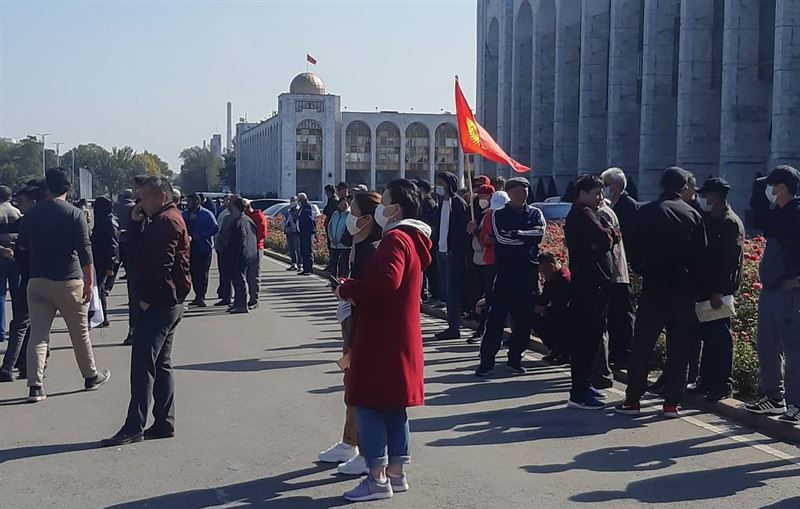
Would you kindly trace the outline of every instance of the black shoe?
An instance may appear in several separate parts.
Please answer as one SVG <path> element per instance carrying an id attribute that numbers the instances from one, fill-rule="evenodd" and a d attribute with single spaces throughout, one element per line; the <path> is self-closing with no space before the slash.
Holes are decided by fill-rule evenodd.
<path id="1" fill-rule="evenodd" d="M 172 438 L 175 436 L 175 431 L 171 427 L 160 425 L 155 424 L 146 430 L 145 429 L 143 436 L 145 440 L 150 440 Z"/>
<path id="2" fill-rule="evenodd" d="M 248 310 L 254 310 L 258 308 L 259 307 L 259 303 L 256 301 L 257 302 L 248 303 L 247 306 Z"/>
<path id="3" fill-rule="evenodd" d="M 598 380 L 594 382 L 592 382 L 591 386 L 597 389 L 608 389 L 612 387 L 613 387 L 613 381 L 604 379 L 600 380 Z"/>
<path id="4" fill-rule="evenodd" d="M 14 376 L 12 371 L 6 370 L 0 370 L 0 382 L 10 382 L 14 381 Z"/>
<path id="5" fill-rule="evenodd" d="M 663 396 L 664 385 L 660 380 L 647 385 L 646 392 L 657 396 Z"/>
<path id="6" fill-rule="evenodd" d="M 46 394 L 43 388 L 39 386 L 34 386 L 29 388 L 29 395 L 26 402 L 33 403 L 39 402 L 46 399 Z"/>
<path id="7" fill-rule="evenodd" d="M 144 437 L 144 433 L 140 432 L 128 432 L 124 430 L 121 430 L 111 437 L 101 440 L 100 443 L 101 447 L 111 447 L 124 445 L 143 441 Z"/>
<path id="8" fill-rule="evenodd" d="M 231 302 L 228 300 L 223 299 L 213 304 L 214 307 L 218 307 L 229 306 L 231 305 Z"/>
<path id="9" fill-rule="evenodd" d="M 313 272 L 303 272 L 298 275 L 306 276 L 310 276 L 313 275 Z"/>
<path id="10" fill-rule="evenodd" d="M 704 394 L 708 392 L 701 384 L 695 383 L 691 383 L 686 385 L 686 393 L 691 394 Z"/>
<path id="11" fill-rule="evenodd" d="M 495 367 L 489 367 L 481 366 L 475 371 L 475 376 L 480 378 L 484 378 L 491 374 L 494 368 Z"/>
<path id="12" fill-rule="evenodd" d="M 521 365 L 508 363 L 506 366 L 509 371 L 514 374 L 521 375 L 525 374 L 527 372 L 526 371 Z"/>
<path id="13" fill-rule="evenodd" d="M 291 265 L 284 270 L 289 271 L 297 271 L 298 269 L 296 265 Z"/>
<path id="14" fill-rule="evenodd" d="M 712 403 L 717 402 L 732 397 L 733 394 L 731 388 L 724 388 L 719 390 L 710 390 L 705 393 L 705 400 Z"/>
<path id="15" fill-rule="evenodd" d="M 207 305 L 204 300 L 201 300 L 195 299 L 188 304 L 189 307 L 194 307 L 203 308 L 207 307 Z"/>
<path id="16" fill-rule="evenodd" d="M 104 320 L 98 327 L 99 328 L 106 328 L 110 326 L 110 322 L 108 320 Z"/>
<path id="17" fill-rule="evenodd" d="M 94 377 L 85 379 L 85 390 L 90 391 L 95 390 L 108 381 L 111 377 L 111 370 L 103 370 L 98 372 Z"/>
<path id="18" fill-rule="evenodd" d="M 553 365 L 557 366 L 568 365 L 572 362 L 569 356 L 564 354 L 561 354 L 556 356 L 553 361 Z"/>
<path id="19" fill-rule="evenodd" d="M 231 314 L 244 314 L 248 313 L 248 308 L 246 307 L 236 307 L 229 310 L 230 315 Z"/>
<path id="20" fill-rule="evenodd" d="M 444 331 L 435 335 L 435 340 L 441 340 L 460 339 L 461 337 L 460 331 L 457 330 L 455 331 L 448 329 Z"/>
<path id="21" fill-rule="evenodd" d="M 134 336 L 130 335 L 123 341 L 123 345 L 126 346 L 132 346 L 133 344 L 133 337 Z"/>
<path id="22" fill-rule="evenodd" d="M 547 355 L 543 356 L 541 360 L 546 363 L 553 365 L 558 356 L 552 353 Z"/>

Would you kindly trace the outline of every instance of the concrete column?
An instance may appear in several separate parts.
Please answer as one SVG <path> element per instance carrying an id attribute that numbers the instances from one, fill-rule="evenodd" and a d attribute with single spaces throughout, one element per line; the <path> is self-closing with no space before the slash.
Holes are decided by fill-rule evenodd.
<path id="1" fill-rule="evenodd" d="M 532 115 L 531 120 L 531 151 L 530 160 L 534 173 L 539 176 L 553 176 L 553 126 L 554 104 L 555 40 L 555 5 L 554 0 L 543 0 L 534 14 L 533 57 Z"/>
<path id="2" fill-rule="evenodd" d="M 376 127 L 369 125 L 371 141 L 370 146 L 370 190 L 375 190 L 376 186 L 376 150 L 377 146 Z"/>
<path id="3" fill-rule="evenodd" d="M 715 12 L 715 4 L 722 6 L 714 0 L 693 0 L 681 3 L 681 22 L 679 64 L 676 163 L 680 166 L 693 172 L 701 184 L 707 177 L 719 175 L 721 75 L 721 61 L 715 61 L 714 57 L 721 58 L 721 47 L 715 49 L 716 44 L 722 44 L 718 37 L 722 32 L 722 12 Z"/>
<path id="4" fill-rule="evenodd" d="M 406 139 L 405 126 L 400 131 L 400 152 L 399 156 L 400 160 L 399 162 L 400 166 L 400 178 L 405 178 L 406 172 L 405 154 L 406 150 Z"/>
<path id="5" fill-rule="evenodd" d="M 506 1 L 503 6 L 503 14 L 500 23 L 500 37 L 498 83 L 498 136 L 495 140 L 508 151 L 511 146 L 512 113 L 513 52 L 513 30 L 514 10 L 512 1 Z M 508 176 L 509 170 L 507 166 L 497 165 L 497 174 Z"/>
<path id="6" fill-rule="evenodd" d="M 606 167 L 607 100 L 610 4 L 608 0 L 593 0 L 584 3 L 582 12 L 581 35 L 579 120 L 578 163 L 579 173 L 597 173 Z"/>
<path id="7" fill-rule="evenodd" d="M 435 133 L 436 125 L 432 129 L 429 125 L 429 147 L 428 145 L 429 153 L 429 182 L 434 186 L 436 169 L 435 154 Z"/>
<path id="8" fill-rule="evenodd" d="M 760 2 L 752 0 L 729 0 L 725 5 L 723 43 L 722 88 L 720 151 L 721 174 L 732 184 L 729 199 L 734 208 L 744 220 L 754 176 L 759 172 L 764 173 L 768 171 L 770 115 L 772 84 L 772 72 L 759 72 L 759 30 Z"/>
<path id="9" fill-rule="evenodd" d="M 458 146 L 457 157 L 458 158 L 457 165 L 457 176 L 461 187 L 465 185 L 464 177 L 465 170 L 464 163 L 464 152 L 459 142 Z"/>
<path id="10" fill-rule="evenodd" d="M 776 7 L 775 34 L 775 59 L 772 110 L 772 164 L 789 164 L 797 168 L 800 167 L 800 109 L 800 2 L 783 0 L 778 0 Z"/>
<path id="11" fill-rule="evenodd" d="M 643 59 L 639 159 L 639 196 L 641 200 L 651 200 L 659 195 L 659 178 L 665 168 L 674 165 L 676 152 L 676 105 L 675 74 L 677 70 L 676 47 L 677 39 L 675 30 L 679 13 L 679 2 L 675 0 L 651 0 L 644 3 Z"/>
<path id="12" fill-rule="evenodd" d="M 644 3 L 640 0 L 613 0 L 611 4 L 609 48 L 608 91 L 607 162 L 608 167 L 616 166 L 621 168 L 632 177 L 638 175 L 639 150 L 640 92 L 640 66 L 642 29 L 641 16 Z"/>
<path id="13" fill-rule="evenodd" d="M 553 160 L 554 176 L 558 192 L 563 194 L 569 182 L 576 180 L 578 164 L 578 118 L 580 50 L 581 0 L 561 0 L 556 3 L 556 46 L 554 111 L 553 128 L 554 136 L 553 147 L 554 153 Z"/>

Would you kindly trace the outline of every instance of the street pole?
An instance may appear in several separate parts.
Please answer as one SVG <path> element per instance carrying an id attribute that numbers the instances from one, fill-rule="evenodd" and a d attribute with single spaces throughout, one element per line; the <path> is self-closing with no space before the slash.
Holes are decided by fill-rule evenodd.
<path id="1" fill-rule="evenodd" d="M 45 147 L 46 136 L 47 136 L 51 133 L 38 133 L 41 137 L 42 147 L 42 173 L 44 177 L 46 170 Z"/>
<path id="2" fill-rule="evenodd" d="M 60 166 L 61 164 L 60 157 L 60 146 L 65 143 L 61 142 L 54 142 L 52 143 L 56 146 L 57 162 L 57 166 L 61 167 Z"/>

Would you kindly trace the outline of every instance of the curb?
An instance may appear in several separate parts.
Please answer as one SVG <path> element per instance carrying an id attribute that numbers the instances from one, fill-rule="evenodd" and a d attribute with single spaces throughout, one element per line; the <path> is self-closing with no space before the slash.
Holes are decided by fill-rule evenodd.
<path id="1" fill-rule="evenodd" d="M 723 416 L 737 423 L 776 440 L 795 445 L 800 445 L 800 427 L 781 422 L 775 419 L 762 415 L 753 414 L 743 408 L 743 401 L 733 398 L 729 398 L 716 403 L 708 403 L 701 395 L 684 394 L 684 406 Z M 529 344 L 528 349 L 540 354 L 545 354 L 549 351 L 538 338 L 532 335 Z M 427 315 L 442 319 L 447 319 L 446 313 L 441 310 L 421 304 L 421 312 Z M 290 258 L 285 255 L 265 249 L 265 256 L 290 264 Z M 613 373 L 615 380 L 627 386 L 627 372 L 614 370 Z M 462 319 L 461 323 L 462 327 L 475 330 L 478 326 L 477 322 L 469 320 Z M 315 266 L 313 270 L 316 275 L 326 276 L 326 272 L 322 269 Z M 510 334 L 510 329 L 504 329 L 504 335 Z"/>

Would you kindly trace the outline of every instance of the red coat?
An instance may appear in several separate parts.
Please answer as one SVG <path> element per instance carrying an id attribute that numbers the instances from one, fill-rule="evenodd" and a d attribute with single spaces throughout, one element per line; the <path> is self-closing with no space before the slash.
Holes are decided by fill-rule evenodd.
<path id="1" fill-rule="evenodd" d="M 264 241 L 268 233 L 268 227 L 266 218 L 262 211 L 254 208 L 251 212 L 244 212 L 254 223 L 256 227 L 257 246 L 258 250 L 264 250 Z"/>
<path id="2" fill-rule="evenodd" d="M 422 272 L 431 262 L 430 250 L 432 245 L 426 233 L 430 230 L 425 226 L 418 228 L 404 226 L 387 231 L 360 279 L 347 281 L 339 289 L 342 299 L 352 299 L 357 307 L 350 367 L 346 379 L 346 403 L 350 406 L 390 409 L 424 405 L 424 370 L 420 310 L 420 293 Z"/>

